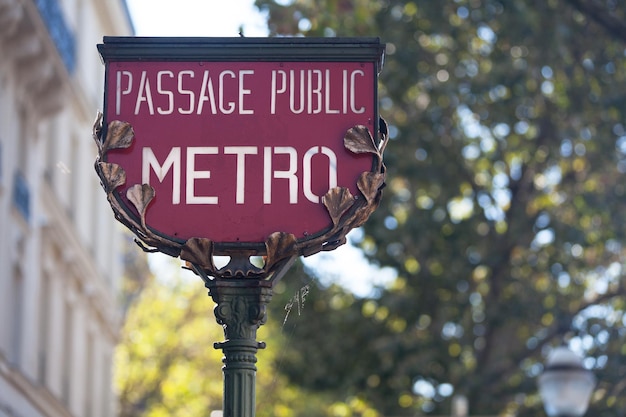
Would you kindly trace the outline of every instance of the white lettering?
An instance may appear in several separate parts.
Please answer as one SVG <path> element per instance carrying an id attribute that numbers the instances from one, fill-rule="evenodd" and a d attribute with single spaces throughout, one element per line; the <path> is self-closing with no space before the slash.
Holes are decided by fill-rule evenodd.
<path id="1" fill-rule="evenodd" d="M 139 89 L 136 101 L 135 110 L 135 115 L 139 114 L 140 107 L 142 102 L 146 102 L 148 106 L 150 116 L 154 114 L 154 111 L 149 81 L 147 77 L 146 71 L 142 71 Z"/>
<path id="2" fill-rule="evenodd" d="M 308 114 L 317 114 L 321 113 L 322 109 L 322 70 L 309 70 L 308 81 L 308 105 L 307 109 Z M 317 85 L 313 88 L 313 74 L 317 74 Z M 313 110 L 313 99 L 314 95 L 316 98 L 316 106 Z"/>
<path id="3" fill-rule="evenodd" d="M 352 112 L 356 114 L 360 114 L 365 112 L 365 107 L 361 107 L 357 110 L 355 102 L 356 101 L 355 97 L 356 85 L 356 75 L 365 76 L 365 73 L 361 70 L 356 70 L 352 72 L 350 82 L 350 108 Z"/>
<path id="4" fill-rule="evenodd" d="M 303 191 L 306 198 L 313 203 L 320 203 L 320 196 L 315 195 L 312 190 L 312 159 L 314 155 L 321 153 L 327 156 L 329 161 L 328 182 L 328 190 L 337 187 L 337 158 L 335 153 L 328 147 L 322 146 L 320 152 L 320 147 L 315 146 L 309 149 L 305 154 L 303 158 Z"/>
<path id="5" fill-rule="evenodd" d="M 131 92 L 132 88 L 132 83 L 133 77 L 131 71 L 117 71 L 116 97 L 116 115 L 120 115 L 121 107 L 121 95 L 127 95 Z M 121 80 L 123 75 L 128 76 L 128 84 L 126 89 L 122 91 Z"/>
<path id="6" fill-rule="evenodd" d="M 255 77 L 255 71 L 251 69 L 222 70 L 211 73 L 209 69 L 197 70 L 193 69 L 173 70 L 116 71 L 113 76 L 116 83 L 114 105 L 116 115 L 122 115 L 124 111 L 134 110 L 134 115 L 144 114 L 151 115 L 171 115 L 175 113 L 183 115 L 219 114 L 228 115 L 252 115 L 259 112 L 253 105 L 260 100 L 255 94 L 261 94 L 264 89 L 252 88 L 269 81 L 269 115 L 280 113 L 300 115 L 310 115 L 365 114 L 367 106 L 359 92 L 366 80 L 366 73 L 363 69 L 341 70 L 308 68 L 310 69 L 276 69 Z M 156 97 L 151 94 L 154 86 Z"/>
<path id="7" fill-rule="evenodd" d="M 142 184 L 150 184 L 150 169 L 153 169 L 159 181 L 162 182 L 171 168 L 173 168 L 172 204 L 176 205 L 180 203 L 180 167 L 181 163 L 180 159 L 181 151 L 181 147 L 173 147 L 167 157 L 163 165 L 160 165 L 150 146 L 142 148 Z"/>
<path id="8" fill-rule="evenodd" d="M 343 113 L 346 114 L 348 110 L 348 74 L 346 69 L 342 73 L 342 105 Z"/>
<path id="9" fill-rule="evenodd" d="M 245 200 L 245 155 L 256 155 L 258 152 L 258 148 L 251 146 L 228 146 L 224 148 L 224 154 L 233 154 L 237 156 L 236 161 L 236 204 L 244 204 Z"/>
<path id="10" fill-rule="evenodd" d="M 365 72 L 360 69 L 350 71 L 345 69 L 339 74 L 335 75 L 330 69 L 303 69 L 301 70 L 273 70 L 271 76 L 270 99 L 270 114 L 275 114 L 288 106 L 288 111 L 293 114 L 347 114 L 351 113 L 358 114 L 365 113 L 366 108 L 357 102 L 358 79 L 365 76 Z"/>
<path id="11" fill-rule="evenodd" d="M 286 72 L 282 70 L 272 70 L 271 91 L 271 97 L 270 114 L 276 114 L 276 102 L 277 94 L 281 94 L 286 92 Z M 277 88 L 277 74 L 280 74 L 282 77 L 282 87 Z"/>
<path id="12" fill-rule="evenodd" d="M 304 108 L 305 94 L 305 84 L 304 75 L 305 71 L 303 70 L 300 71 L 300 81 L 299 85 L 300 89 L 298 96 L 299 96 L 299 104 L 300 106 L 297 110 L 295 107 L 295 100 L 296 102 L 295 93 L 296 93 L 295 80 L 296 78 L 294 74 L 295 72 L 294 70 L 290 70 L 290 108 L 291 112 L 295 114 L 299 114 L 303 112 Z"/>
<path id="13" fill-rule="evenodd" d="M 333 150 L 325 146 L 312 146 L 302 156 L 302 174 L 300 179 L 298 175 L 299 152 L 292 146 L 265 146 L 263 150 L 263 177 L 262 181 L 263 193 L 263 204 L 272 204 L 277 180 L 288 180 L 280 183 L 280 195 L 288 194 L 289 204 L 298 204 L 300 180 L 302 185 L 302 193 L 308 202 L 319 204 L 324 193 L 317 195 L 314 191 L 314 185 L 317 190 L 322 191 L 319 178 L 327 178 L 328 186 L 325 191 L 337 187 L 337 156 Z M 142 183 L 150 185 L 153 171 L 159 183 L 163 183 L 167 175 L 172 174 L 172 205 L 178 205 L 181 201 L 181 170 L 185 169 L 185 205 L 217 205 L 221 199 L 216 195 L 198 195 L 197 188 L 198 181 L 212 179 L 216 182 L 231 181 L 223 176 L 213 179 L 213 171 L 198 168 L 198 157 L 205 155 L 220 155 L 219 147 L 186 147 L 186 167 L 182 167 L 181 147 L 172 147 L 162 163 L 160 163 L 151 147 L 143 147 L 142 152 Z M 259 146 L 225 146 L 221 151 L 222 155 L 235 155 L 235 172 L 234 196 L 235 204 L 242 205 L 246 203 L 246 182 L 258 185 L 259 177 L 249 178 L 246 167 L 259 153 Z M 314 167 L 320 167 L 321 162 L 312 163 L 323 155 L 328 162 L 327 176 L 322 173 L 314 172 Z M 312 182 L 318 177 L 316 184 Z M 206 184 L 203 189 L 208 190 Z M 279 164 L 282 168 L 276 169 Z M 230 196 L 227 201 L 232 201 Z M 214 162 L 220 159 L 214 158 Z M 225 165 L 221 162 L 220 167 Z"/>
<path id="14" fill-rule="evenodd" d="M 230 75 L 232 79 L 236 78 L 235 72 L 227 70 L 220 73 L 219 78 L 219 103 L 220 111 L 224 114 L 231 114 L 235 110 L 236 106 L 234 102 L 228 102 L 228 108 L 224 108 L 224 79 L 225 75 Z"/>
<path id="15" fill-rule="evenodd" d="M 244 89 L 244 77 L 247 75 L 253 75 L 255 71 L 251 70 L 240 70 L 239 73 L 239 114 L 254 114 L 254 111 L 251 109 L 244 109 L 244 96 L 251 94 L 251 89 Z"/>
<path id="16" fill-rule="evenodd" d="M 167 110 L 165 110 L 159 106 L 157 109 L 158 113 L 165 115 L 172 114 L 174 109 L 174 97 L 173 92 L 167 90 L 163 90 L 162 85 L 162 76 L 167 74 L 170 78 L 174 78 L 174 75 L 172 71 L 159 71 L 157 74 L 157 92 L 160 94 L 167 95 L 168 99 L 168 106 Z"/>
<path id="17" fill-rule="evenodd" d="M 189 109 L 184 109 L 181 107 L 177 108 L 180 114 L 190 114 L 193 112 L 195 100 L 195 93 L 191 90 L 187 90 L 183 89 L 183 76 L 187 75 L 191 78 L 194 78 L 195 74 L 192 70 L 183 70 L 178 73 L 178 90 L 179 94 L 184 95 L 189 95 Z"/>
<path id="18" fill-rule="evenodd" d="M 264 159 L 263 192 L 263 196 L 264 204 L 271 204 L 271 197 L 272 175 L 272 156 L 271 147 L 264 147 Z"/>
<path id="19" fill-rule="evenodd" d="M 331 109 L 330 103 L 331 99 L 330 75 L 330 70 L 326 68 L 325 73 L 325 113 L 328 114 L 339 114 L 339 109 Z"/>
<path id="20" fill-rule="evenodd" d="M 198 102 L 197 114 L 199 115 L 202 113 L 204 102 L 209 101 L 210 106 L 212 114 L 217 114 L 216 104 L 215 99 L 213 86 L 210 80 L 209 74 L 209 70 L 205 70 L 203 77 L 202 85 Z"/>
<path id="21" fill-rule="evenodd" d="M 272 200 L 272 179 L 287 179 L 289 184 L 289 200 L 290 204 L 297 204 L 298 200 L 298 179 L 296 175 L 297 169 L 297 152 L 295 148 L 291 147 L 273 147 L 274 150 L 273 154 L 285 154 L 289 156 L 289 169 L 285 171 L 274 171 L 272 165 L 272 147 L 264 147 L 264 187 L 263 191 L 264 199 L 264 204 L 271 204 Z"/>
<path id="22" fill-rule="evenodd" d="M 218 204 L 218 197 L 214 196 L 195 196 L 195 180 L 200 179 L 211 179 L 211 171 L 196 171 L 195 166 L 195 159 L 196 155 L 203 155 L 218 154 L 218 147 L 187 147 L 187 154 L 186 185 L 186 204 Z"/>

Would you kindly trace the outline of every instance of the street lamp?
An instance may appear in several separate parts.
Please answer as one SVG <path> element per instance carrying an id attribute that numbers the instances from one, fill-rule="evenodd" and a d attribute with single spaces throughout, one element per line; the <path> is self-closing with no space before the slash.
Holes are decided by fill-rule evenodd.
<path id="1" fill-rule="evenodd" d="M 566 347 L 562 346 L 554 349 L 548 357 L 545 368 L 538 380 L 539 390 L 546 412 L 551 417 L 582 417 L 586 411 L 596 382 L 593 373 L 589 370 L 583 367 L 581 358 Z"/>

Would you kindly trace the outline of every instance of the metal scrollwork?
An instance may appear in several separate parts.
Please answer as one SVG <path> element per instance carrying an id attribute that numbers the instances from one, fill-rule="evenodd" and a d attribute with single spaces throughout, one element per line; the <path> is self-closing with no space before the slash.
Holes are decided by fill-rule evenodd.
<path id="1" fill-rule="evenodd" d="M 272 296 L 272 283 L 268 281 L 253 281 L 245 279 L 226 279 L 224 280 L 212 280 L 206 284 L 210 294 L 216 304 L 214 311 L 217 322 L 223 326 L 226 338 L 224 342 L 216 343 L 215 348 L 223 349 L 227 352 L 240 354 L 250 349 L 264 348 L 264 343 L 255 341 L 257 329 L 267 321 L 267 305 L 270 301 Z"/>
<path id="2" fill-rule="evenodd" d="M 332 187 L 321 200 L 332 221 L 331 228 L 322 235 L 298 241 L 294 234 L 278 231 L 268 236 L 262 250 L 240 247 L 219 251 L 231 256 L 231 262 L 223 268 L 217 268 L 212 260 L 216 252 L 216 243 L 205 237 L 193 237 L 185 241 L 163 235 L 152 229 L 146 224 L 146 213 L 155 196 L 155 189 L 148 184 L 131 184 L 124 194 L 137 213 L 129 211 L 116 190 L 126 184 L 126 172 L 118 164 L 107 162 L 107 153 L 113 150 L 130 148 L 135 138 L 133 128 L 129 123 L 117 120 L 109 122 L 103 139 L 102 113 L 98 113 L 93 129 L 93 136 L 98 148 L 98 156 L 95 163 L 95 168 L 116 218 L 137 236 L 136 242 L 147 252 L 159 251 L 186 261 L 191 269 L 206 281 L 216 278 L 249 278 L 278 280 L 298 255 L 308 256 L 323 251 L 332 250 L 345 243 L 348 232 L 364 223 L 379 204 L 385 184 L 385 168 L 382 157 L 388 138 L 386 123 L 381 118 L 378 142 L 374 139 L 367 127 L 359 125 L 347 130 L 344 139 L 344 147 L 354 154 L 371 154 L 373 158 L 372 170 L 361 174 L 356 185 L 361 195 L 354 196 L 347 187 Z M 253 266 L 249 256 L 264 255 L 264 267 Z"/>
<path id="3" fill-rule="evenodd" d="M 266 306 L 262 303 L 258 301 L 258 297 L 240 297 L 232 295 L 217 300 L 218 304 L 215 309 L 215 315 L 219 324 L 221 324 L 230 329 L 229 339 L 243 339 L 250 338 L 255 330 L 266 322 L 267 317 L 266 314 Z"/>

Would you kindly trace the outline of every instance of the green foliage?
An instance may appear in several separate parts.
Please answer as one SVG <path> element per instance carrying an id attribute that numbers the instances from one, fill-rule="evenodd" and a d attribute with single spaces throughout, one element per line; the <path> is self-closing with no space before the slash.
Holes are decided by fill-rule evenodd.
<path id="1" fill-rule="evenodd" d="M 115 381 L 119 397 L 119 416 L 205 415 L 206 411 L 221 409 L 222 392 L 220 364 L 221 353 L 213 349 L 212 344 L 224 337 L 221 330 L 212 317 L 212 302 L 203 289 L 200 281 L 192 283 L 175 276 L 168 281 L 159 280 L 152 278 L 130 309 L 123 329 L 122 338 L 115 355 Z"/>
<path id="2" fill-rule="evenodd" d="M 388 48 L 380 84 L 381 114 L 390 125 L 391 141 L 385 154 L 389 181 L 381 207 L 364 227 L 363 249 L 376 262 L 398 270 L 396 283 L 374 300 L 343 299 L 350 296 L 332 289 L 315 303 L 315 317 L 293 329 L 293 349 L 280 368 L 291 380 L 314 391 L 334 392 L 338 399 L 356 396 L 367 398 L 379 412 L 389 415 L 448 414 L 452 392 L 468 395 L 471 414 L 536 415 L 541 407 L 534 384 L 548 347 L 566 340 L 583 355 L 600 380 L 589 415 L 618 416 L 626 411 L 624 375 L 624 251 L 626 144 L 626 103 L 625 12 L 612 1 L 576 0 L 517 1 L 477 0 L 406 1 L 394 0 L 304 0 L 286 1 L 256 0 L 261 10 L 269 11 L 271 33 L 313 36 L 380 36 Z"/>
<path id="3" fill-rule="evenodd" d="M 189 273 L 184 273 L 172 262 L 160 271 L 158 278 L 148 275 L 132 277 L 132 281 L 141 281 L 143 288 L 128 310 L 120 341 L 115 354 L 114 382 L 118 393 L 118 416 L 123 417 L 206 416 L 213 410 L 222 409 L 223 379 L 221 368 L 222 351 L 213 348 L 213 343 L 223 340 L 224 335 L 213 314 L 213 303 L 200 279 Z M 306 392 L 291 383 L 275 367 L 291 354 L 289 342 L 284 337 L 282 326 L 285 321 L 297 317 L 295 310 L 288 318 L 284 307 L 293 295 L 285 293 L 287 286 L 279 285 L 276 289 L 276 299 L 270 319 L 259 331 L 259 340 L 267 341 L 267 348 L 257 352 L 257 417 L 379 417 L 365 402 L 357 397 L 347 399 L 347 404 L 331 395 Z M 302 273 L 301 268 L 294 267 L 291 281 L 294 285 Z M 305 308 L 306 294 L 302 293 L 301 309 Z"/>

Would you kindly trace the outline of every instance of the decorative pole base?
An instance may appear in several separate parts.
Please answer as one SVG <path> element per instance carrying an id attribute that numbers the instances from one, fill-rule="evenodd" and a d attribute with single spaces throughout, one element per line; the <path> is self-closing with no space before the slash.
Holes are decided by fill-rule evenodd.
<path id="1" fill-rule="evenodd" d="M 263 280 L 231 278 L 210 280 L 205 283 L 213 300 L 217 304 L 214 310 L 217 322 L 223 326 L 226 341 L 215 343 L 214 347 L 224 351 L 223 364 L 224 385 L 223 412 L 223 417 L 255 417 L 256 390 L 255 386 L 256 374 L 256 351 L 265 347 L 265 343 L 256 341 L 257 329 L 267 321 L 267 305 L 270 301 L 272 296 L 272 282 Z"/>

